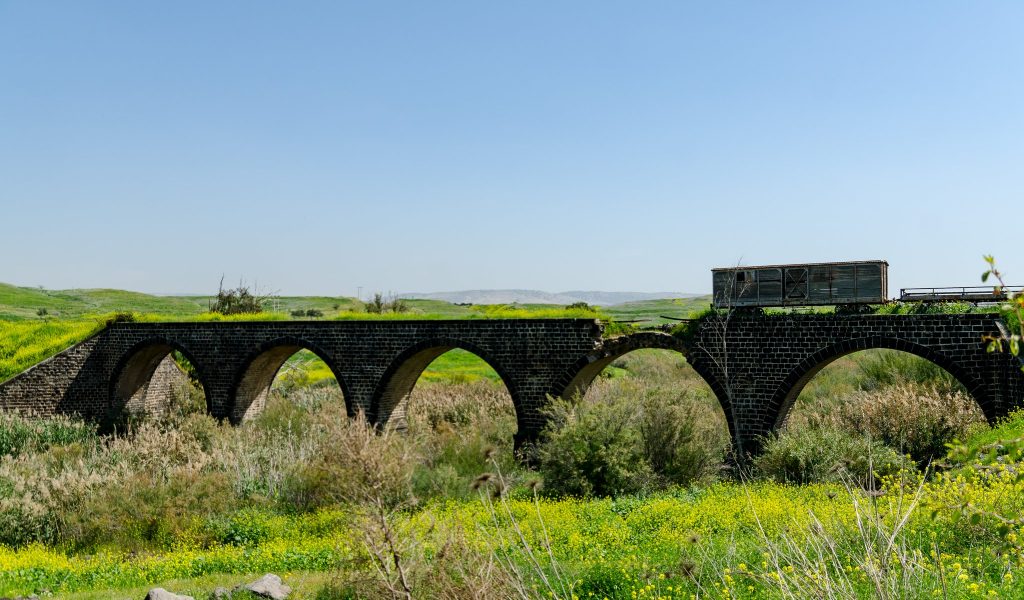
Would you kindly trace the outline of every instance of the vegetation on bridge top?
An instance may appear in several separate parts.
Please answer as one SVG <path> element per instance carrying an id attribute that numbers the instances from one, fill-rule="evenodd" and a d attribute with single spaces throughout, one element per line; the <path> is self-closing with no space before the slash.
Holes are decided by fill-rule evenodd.
<path id="1" fill-rule="evenodd" d="M 264 312 L 227 315 L 209 311 L 214 296 L 156 296 L 128 291 L 99 289 L 54 291 L 37 288 L 18 287 L 0 283 L 0 383 L 29 367 L 95 334 L 113 319 L 147 322 L 183 321 L 188 322 L 316 320 L 424 320 L 457 319 L 577 318 L 600 319 L 603 323 L 605 337 L 627 334 L 644 328 L 673 326 L 669 332 L 686 340 L 693 335 L 700 320 L 719 314 L 709 308 L 710 297 L 642 301 L 607 307 L 537 305 L 458 305 L 436 300 L 402 300 L 405 312 L 366 312 L 366 305 L 353 297 L 277 297 L 264 299 Z M 907 314 L 996 312 L 998 307 L 978 307 L 963 303 L 891 303 L 871 308 L 872 314 Z M 768 316 L 798 314 L 833 314 L 836 307 L 822 307 L 811 310 L 789 309 L 767 309 L 762 312 Z M 1011 328 L 1017 328 L 1013 313 L 1005 315 Z M 669 317 L 692 319 L 678 324 Z"/>

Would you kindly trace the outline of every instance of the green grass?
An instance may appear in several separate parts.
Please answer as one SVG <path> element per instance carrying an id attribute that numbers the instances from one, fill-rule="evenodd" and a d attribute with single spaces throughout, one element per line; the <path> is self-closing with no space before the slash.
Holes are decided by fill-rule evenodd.
<path id="1" fill-rule="evenodd" d="M 98 319 L 65 321 L 61 320 L 11 321 L 0 321 L 0 382 L 5 380 L 33 365 L 87 338 L 102 329 L 104 323 Z"/>
<path id="2" fill-rule="evenodd" d="M 402 541 L 416 539 L 420 543 L 402 557 L 409 564 L 420 560 L 425 568 L 433 564 L 449 530 L 463 530 L 469 548 L 485 553 L 496 547 L 532 574 L 512 524 L 513 517 L 531 546 L 542 549 L 549 541 L 552 555 L 580 598 L 688 598 L 709 589 L 702 597 L 758 599 L 784 597 L 775 586 L 774 572 L 811 581 L 823 575 L 849 581 L 857 597 L 873 597 L 871 581 L 861 570 L 868 562 L 857 523 L 877 514 L 883 531 L 902 516 L 900 498 L 887 496 L 877 501 L 877 513 L 860 491 L 822 484 L 795 486 L 759 482 L 742 484 L 721 482 L 696 491 L 680 489 L 652 496 L 611 499 L 541 499 L 536 505 L 520 490 L 492 517 L 487 500 L 429 502 L 424 507 L 394 515 L 395 536 Z M 188 541 L 164 553 L 137 556 L 114 553 L 77 556 L 35 546 L 16 550 L 0 549 L 0 594 L 24 594 L 44 588 L 75 599 L 141 597 L 144 590 L 156 585 L 202 598 L 217 586 L 249 581 L 261 572 L 276 572 L 297 589 L 295 598 L 307 598 L 330 579 L 328 573 L 349 568 L 364 551 L 359 532 L 337 518 L 337 529 L 320 534 L 273 537 L 246 546 L 189 547 Z M 922 507 L 912 512 L 891 553 L 923 553 L 924 560 L 892 561 L 893 581 L 914 586 L 903 597 L 921 597 L 931 591 L 946 588 L 948 598 L 1021 597 L 1021 560 L 1015 555 L 1001 559 L 988 548 L 992 536 L 963 535 L 973 524 L 930 512 L 961 484 L 939 483 L 926 489 Z M 800 560 L 802 549 L 811 548 L 823 535 L 830 541 L 828 550 L 837 553 L 842 571 L 808 569 Z M 294 532 L 315 515 L 283 516 Z M 942 556 L 930 561 L 927 553 L 936 547 Z M 551 577 L 546 556 L 541 563 Z"/>
<path id="3" fill-rule="evenodd" d="M 644 321 L 641 325 L 675 323 L 672 319 L 661 318 L 665 316 L 680 318 L 688 318 L 691 313 L 707 308 L 711 302 L 711 295 L 692 298 L 676 299 L 662 299 L 633 302 L 607 307 L 602 307 L 601 312 L 616 320 L 621 321 L 640 319 Z"/>
<path id="4" fill-rule="evenodd" d="M 196 298 L 156 296 L 128 291 L 104 289 L 51 291 L 35 288 L 18 287 L 0 283 L 0 320 L 31 320 L 38 319 L 37 311 L 45 308 L 49 316 L 65 319 L 75 319 L 90 315 L 112 312 L 129 311 L 161 314 L 170 317 L 186 317 L 204 312 L 208 305 Z"/>
<path id="5" fill-rule="evenodd" d="M 499 375 L 491 366 L 473 353 L 459 349 L 455 349 L 443 354 L 430 364 L 421 377 L 421 381 L 428 382 L 470 382 L 482 379 L 494 381 L 499 380 Z"/>
<path id="6" fill-rule="evenodd" d="M 466 383 L 484 379 L 495 381 L 500 379 L 496 371 L 479 357 L 472 353 L 461 349 L 454 349 L 438 357 L 424 371 L 419 381 L 430 383 Z M 334 380 L 334 375 L 327 364 L 315 354 L 307 350 L 300 350 L 286 361 L 279 372 L 276 384 L 286 386 L 311 385 Z"/>

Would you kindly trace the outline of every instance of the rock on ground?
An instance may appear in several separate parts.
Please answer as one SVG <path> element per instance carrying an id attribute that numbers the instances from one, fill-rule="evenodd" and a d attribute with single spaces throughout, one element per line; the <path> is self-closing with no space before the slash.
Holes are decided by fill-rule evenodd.
<path id="1" fill-rule="evenodd" d="M 168 591 L 162 588 L 153 588 L 148 593 L 145 600 L 194 600 L 194 598 L 190 596 L 176 594 Z"/>
<path id="2" fill-rule="evenodd" d="M 267 574 L 257 580 L 244 586 L 245 589 L 255 594 L 274 600 L 285 600 L 291 592 L 291 588 L 283 583 L 281 578 L 274 574 Z"/>

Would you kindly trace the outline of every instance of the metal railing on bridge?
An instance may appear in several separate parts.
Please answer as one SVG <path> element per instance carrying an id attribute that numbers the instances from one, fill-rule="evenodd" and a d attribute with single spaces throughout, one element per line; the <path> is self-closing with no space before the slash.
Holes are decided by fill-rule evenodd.
<path id="1" fill-rule="evenodd" d="M 998 292 L 993 286 L 964 286 L 960 287 L 901 288 L 899 300 L 905 302 L 933 302 L 958 301 L 978 303 L 985 302 L 997 302 L 1004 301 L 1012 294 L 1016 295 L 1024 292 L 1024 286 L 1008 286 L 1000 288 Z"/>

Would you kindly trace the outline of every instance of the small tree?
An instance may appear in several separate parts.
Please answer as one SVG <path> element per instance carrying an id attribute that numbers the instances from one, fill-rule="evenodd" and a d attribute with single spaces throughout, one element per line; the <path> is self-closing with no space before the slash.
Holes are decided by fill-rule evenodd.
<path id="1" fill-rule="evenodd" d="M 225 290 L 223 286 L 223 277 L 222 275 L 216 299 L 209 304 L 209 311 L 226 315 L 260 313 L 263 309 L 263 305 L 267 298 L 252 293 L 249 287 L 240 280 L 238 288 Z"/>
<path id="2" fill-rule="evenodd" d="M 739 310 L 734 304 L 735 299 L 739 298 L 752 287 L 753 282 L 748 279 L 739 287 L 734 269 L 730 274 L 730 281 L 728 287 L 720 292 L 713 300 L 710 310 L 701 317 L 701 321 L 693 332 L 696 342 L 695 347 L 702 351 L 721 379 L 722 387 L 729 405 L 726 410 L 728 419 L 732 417 L 729 413 L 732 409 L 734 396 L 733 391 L 734 377 L 730 370 L 731 364 L 729 342 L 731 321 Z M 746 458 L 742 453 L 746 450 L 740 446 L 745 440 L 739 440 L 739 444 L 733 449 L 741 452 L 734 458 L 742 464 Z M 736 271 L 741 267 L 737 262 Z"/>
<path id="3" fill-rule="evenodd" d="M 364 310 L 368 313 L 381 314 L 390 312 L 395 313 L 404 313 L 409 311 L 409 305 L 402 299 L 393 297 L 387 298 L 381 293 L 374 293 L 373 299 L 367 302 L 364 306 Z"/>
<path id="4" fill-rule="evenodd" d="M 365 304 L 365 311 L 368 313 L 380 314 L 385 312 L 386 304 L 382 294 L 378 292 L 374 294 L 373 298 Z"/>
<path id="5" fill-rule="evenodd" d="M 404 313 L 409 311 L 409 306 L 403 299 L 399 298 L 392 298 L 389 305 L 391 312 L 398 313 Z"/>

